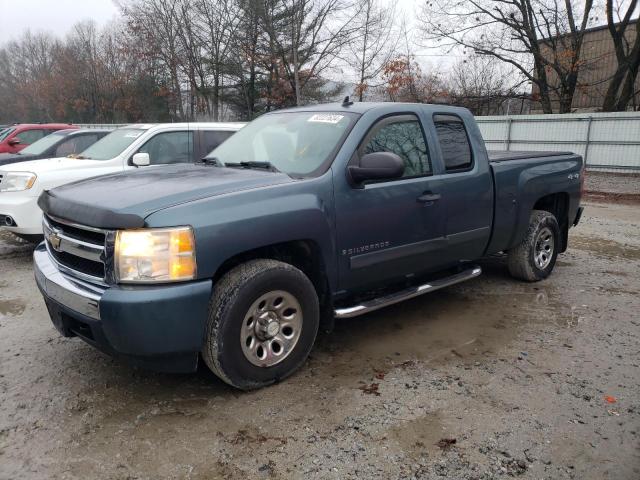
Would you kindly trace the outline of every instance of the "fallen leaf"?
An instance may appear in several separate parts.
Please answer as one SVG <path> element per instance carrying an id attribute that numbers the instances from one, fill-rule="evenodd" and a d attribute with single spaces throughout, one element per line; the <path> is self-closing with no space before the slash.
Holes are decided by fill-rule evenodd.
<path id="1" fill-rule="evenodd" d="M 380 393 L 378 390 L 379 386 L 379 383 L 373 383 L 370 385 L 362 385 L 358 388 L 363 391 L 364 394 L 373 394 L 379 397 Z"/>
<path id="2" fill-rule="evenodd" d="M 440 440 L 439 440 L 436 445 L 443 450 L 447 450 L 457 443 L 457 439 L 453 438 L 444 438 Z"/>
<path id="3" fill-rule="evenodd" d="M 612 396 L 608 395 L 604 397 L 607 403 L 608 403 L 612 404 L 617 402 L 616 398 Z"/>

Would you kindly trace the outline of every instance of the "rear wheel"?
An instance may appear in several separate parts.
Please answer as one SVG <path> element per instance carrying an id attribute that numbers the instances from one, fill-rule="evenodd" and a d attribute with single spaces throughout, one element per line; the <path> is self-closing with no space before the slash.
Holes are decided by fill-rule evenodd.
<path id="1" fill-rule="evenodd" d="M 519 245 L 508 252 L 508 267 L 512 276 L 519 279 L 532 282 L 547 278 L 554 268 L 560 246 L 561 234 L 557 220 L 554 215 L 546 211 L 534 210 L 530 217 L 529 226 L 523 240 Z"/>
<path id="2" fill-rule="evenodd" d="M 309 353 L 315 340 L 319 324 L 319 310 L 318 299 L 314 286 L 304 273 L 291 265 L 279 261 L 263 259 L 250 261 L 240 265 L 225 274 L 215 286 L 210 304 L 205 343 L 202 352 L 205 362 L 214 373 L 232 386 L 247 390 L 271 384 L 289 376 L 303 364 Z"/>

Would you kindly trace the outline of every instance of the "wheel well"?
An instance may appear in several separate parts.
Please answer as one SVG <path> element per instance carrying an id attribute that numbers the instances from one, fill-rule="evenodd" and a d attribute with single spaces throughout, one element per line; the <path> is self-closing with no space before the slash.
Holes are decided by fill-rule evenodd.
<path id="1" fill-rule="evenodd" d="M 213 279 L 214 283 L 230 270 L 236 266 L 247 261 L 260 258 L 265 258 L 277 260 L 293 265 L 307 275 L 316 289 L 321 304 L 330 297 L 326 271 L 321 250 L 317 243 L 311 240 L 297 240 L 262 247 L 240 253 L 226 260 L 217 270 Z"/>
<path id="2" fill-rule="evenodd" d="M 552 213 L 557 219 L 562 235 L 560 252 L 564 252 L 567 248 L 569 223 L 568 219 L 569 201 L 569 194 L 562 192 L 548 195 L 539 199 L 535 204 L 533 208 L 535 210 L 540 210 Z"/>

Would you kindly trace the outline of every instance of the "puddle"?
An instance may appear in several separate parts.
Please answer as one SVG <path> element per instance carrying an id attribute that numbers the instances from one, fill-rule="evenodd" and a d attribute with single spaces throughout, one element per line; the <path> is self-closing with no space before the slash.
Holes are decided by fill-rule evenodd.
<path id="1" fill-rule="evenodd" d="M 16 300 L 0 300 L 0 316 L 10 315 L 11 316 L 17 316 L 23 313 L 25 309 L 25 305 L 21 302 Z"/>
<path id="2" fill-rule="evenodd" d="M 569 241 L 569 248 L 592 252 L 594 254 L 606 257 L 620 257 L 631 260 L 640 260 L 640 248 L 628 245 L 621 244 L 617 242 L 596 237 L 585 237 L 572 235 Z"/>

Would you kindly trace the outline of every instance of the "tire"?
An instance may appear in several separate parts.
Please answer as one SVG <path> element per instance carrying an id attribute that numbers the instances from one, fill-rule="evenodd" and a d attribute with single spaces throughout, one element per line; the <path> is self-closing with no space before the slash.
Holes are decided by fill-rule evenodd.
<path id="1" fill-rule="evenodd" d="M 530 282 L 540 281 L 548 277 L 554 268 L 561 243 L 561 232 L 557 220 L 554 215 L 547 211 L 533 210 L 530 217 L 528 228 L 521 243 L 508 252 L 508 268 L 511 275 L 515 278 Z"/>
<path id="2" fill-rule="evenodd" d="M 202 355 L 206 364 L 217 376 L 230 385 L 243 390 L 250 390 L 270 385 L 291 375 L 304 363 L 312 348 L 318 331 L 320 318 L 318 297 L 314 286 L 305 274 L 293 266 L 283 262 L 267 259 L 247 261 L 226 273 L 214 287 L 210 303 Z M 274 333 L 273 323 L 278 323 L 278 333 L 271 337 Z M 280 356 L 274 353 L 280 344 Z M 262 360 L 259 353 L 266 357 Z M 266 304 L 261 308 L 263 300 Z"/>

